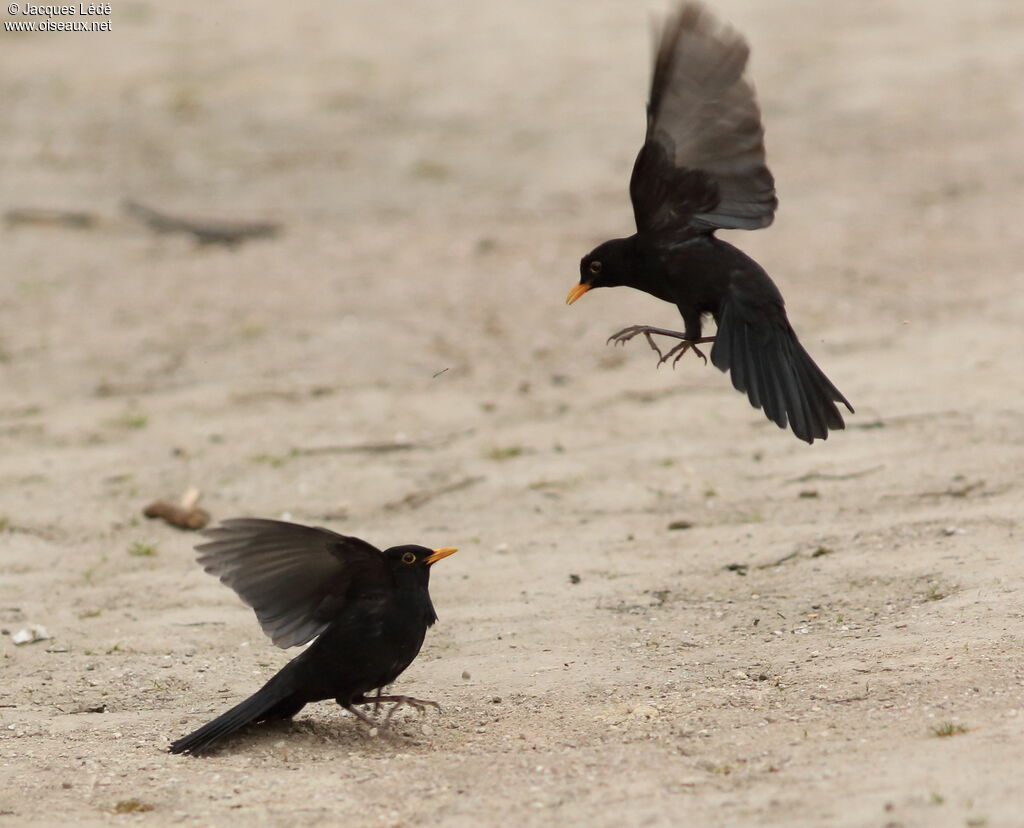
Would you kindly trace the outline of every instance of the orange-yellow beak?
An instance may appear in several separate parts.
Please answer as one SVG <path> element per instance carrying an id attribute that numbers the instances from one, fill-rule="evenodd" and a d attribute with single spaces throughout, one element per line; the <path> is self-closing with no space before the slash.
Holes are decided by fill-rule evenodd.
<path id="1" fill-rule="evenodd" d="M 432 564 L 457 552 L 457 548 L 451 547 L 443 547 L 433 550 L 432 554 L 428 556 L 424 559 L 427 564 Z"/>
<path id="2" fill-rule="evenodd" d="M 580 298 L 584 294 L 593 287 L 587 283 L 581 282 L 570 290 L 566 298 L 566 304 L 570 305 Z"/>

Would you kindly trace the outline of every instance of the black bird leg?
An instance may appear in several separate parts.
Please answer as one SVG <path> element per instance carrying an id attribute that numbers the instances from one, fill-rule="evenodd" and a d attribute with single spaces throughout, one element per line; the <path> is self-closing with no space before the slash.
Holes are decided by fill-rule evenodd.
<path id="1" fill-rule="evenodd" d="M 695 346 L 700 343 L 714 342 L 715 337 L 692 337 L 683 332 L 643 325 L 635 325 L 623 329 L 610 336 L 606 343 L 623 344 L 639 334 L 643 334 L 651 347 L 659 356 L 658 367 L 678 352 L 673 365 L 688 351 L 692 350 L 707 363 L 707 358 L 700 349 Z M 662 335 L 682 340 L 680 344 L 673 347 L 667 354 L 663 354 L 653 340 L 652 334 Z"/>

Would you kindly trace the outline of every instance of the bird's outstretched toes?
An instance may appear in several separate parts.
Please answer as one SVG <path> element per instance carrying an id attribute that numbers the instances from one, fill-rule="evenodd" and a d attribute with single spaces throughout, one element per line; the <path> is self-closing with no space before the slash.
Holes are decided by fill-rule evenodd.
<path id="1" fill-rule="evenodd" d="M 676 356 L 672 362 L 673 369 L 686 352 L 691 350 L 707 364 L 708 360 L 706 356 L 697 346 L 697 342 L 713 341 L 713 337 L 694 340 L 684 340 L 668 351 L 665 355 L 660 357 L 657 367 L 669 360 L 674 355 Z"/>
<path id="2" fill-rule="evenodd" d="M 385 725 L 389 723 L 392 717 L 399 707 L 407 705 L 412 707 L 421 713 L 425 712 L 427 707 L 432 707 L 438 711 L 441 711 L 441 707 L 437 702 L 430 700 L 425 700 L 403 695 L 387 695 L 376 697 L 375 701 L 380 702 L 392 702 L 393 705 L 386 715 L 384 721 Z"/>
<path id="3" fill-rule="evenodd" d="M 343 703 L 340 700 L 338 703 L 349 713 L 351 714 L 371 728 L 376 727 L 376 723 L 368 716 L 351 705 Z M 370 701 L 366 700 L 367 705 Z"/>
<path id="4" fill-rule="evenodd" d="M 702 343 L 713 342 L 715 337 L 689 337 L 685 333 L 646 325 L 634 325 L 623 329 L 611 335 L 605 344 L 624 344 L 636 336 L 643 334 L 650 346 L 659 356 L 658 367 L 675 355 L 672 365 L 673 369 L 681 357 L 688 351 L 692 351 L 707 363 L 707 358 L 697 345 Z M 653 333 L 683 340 L 664 354 L 653 339 Z"/>
<path id="5" fill-rule="evenodd" d="M 349 704 L 338 702 L 343 708 L 364 723 L 371 727 L 377 727 L 378 723 L 365 713 L 357 709 L 354 705 L 372 705 L 375 713 L 379 710 L 382 703 L 392 703 L 381 724 L 388 725 L 397 709 L 403 705 L 410 706 L 422 713 L 428 706 L 440 711 L 441 707 L 437 702 L 403 695 L 382 695 L 379 690 L 373 697 L 362 696 L 354 700 Z"/>
<path id="6" fill-rule="evenodd" d="M 623 345 L 636 336 L 640 334 L 644 335 L 650 347 L 654 350 L 661 356 L 661 352 L 651 335 L 655 330 L 647 326 L 635 325 L 623 329 L 613 334 L 606 340 L 606 344 Z"/>

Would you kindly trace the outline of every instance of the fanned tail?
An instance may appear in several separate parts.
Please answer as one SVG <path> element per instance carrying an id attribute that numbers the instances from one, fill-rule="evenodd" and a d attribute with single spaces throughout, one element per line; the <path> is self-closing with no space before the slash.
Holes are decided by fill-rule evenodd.
<path id="1" fill-rule="evenodd" d="M 203 753 L 224 737 L 254 723 L 270 720 L 292 718 L 306 703 L 294 693 L 295 683 L 292 678 L 291 663 L 270 680 L 256 693 L 195 731 L 170 744 L 169 751 L 176 754 L 187 753 L 194 755 Z"/>
<path id="2" fill-rule="evenodd" d="M 733 386 L 747 395 L 752 406 L 762 409 L 768 418 L 782 428 L 788 425 L 799 439 L 812 443 L 816 439 L 827 439 L 829 430 L 841 430 L 846 426 L 836 403 L 842 403 L 852 414 L 854 409 L 816 364 L 800 343 L 790 325 L 782 318 L 780 322 L 766 320 L 754 325 L 728 298 L 720 308 L 715 342 L 711 352 L 711 362 L 721 370 L 730 372 Z"/>

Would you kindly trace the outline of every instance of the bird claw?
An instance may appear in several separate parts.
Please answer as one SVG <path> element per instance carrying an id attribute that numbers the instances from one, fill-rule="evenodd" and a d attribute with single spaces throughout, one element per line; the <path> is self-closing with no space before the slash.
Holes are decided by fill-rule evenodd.
<path id="1" fill-rule="evenodd" d="M 439 711 L 442 707 L 435 701 L 428 699 L 418 699 L 411 696 L 382 696 L 379 689 L 377 695 L 370 699 L 363 697 L 352 703 L 357 704 L 373 704 L 375 712 L 380 709 L 381 702 L 392 702 L 391 708 L 384 717 L 384 725 L 390 724 L 394 711 L 404 704 L 414 707 L 422 713 L 430 706 Z M 372 727 L 377 726 L 366 713 L 360 712 L 353 707 L 344 708 Z"/>
<path id="2" fill-rule="evenodd" d="M 372 728 L 376 727 L 376 723 L 364 713 L 358 710 L 354 707 L 350 705 L 342 705 L 343 709 L 350 713 L 365 724 Z M 365 702 L 356 702 L 360 704 Z M 369 701 L 364 703 L 369 703 Z"/>
<path id="3" fill-rule="evenodd" d="M 708 361 L 706 356 L 697 346 L 692 340 L 684 340 L 670 350 L 664 356 L 660 356 L 658 367 L 675 355 L 675 358 L 672 363 L 672 368 L 674 369 L 679 360 L 684 356 L 686 352 L 691 350 L 707 364 Z"/>
<path id="4" fill-rule="evenodd" d="M 640 325 L 634 325 L 623 329 L 613 334 L 606 340 L 606 344 L 623 345 L 637 335 L 643 334 L 650 347 L 661 357 L 662 353 L 652 337 L 652 332 L 648 326 Z"/>
<path id="5" fill-rule="evenodd" d="M 636 325 L 625 328 L 613 334 L 606 339 L 606 344 L 623 345 L 637 335 L 643 332 L 643 326 Z"/>
<path id="6" fill-rule="evenodd" d="M 649 345 L 658 355 L 659 359 L 657 368 L 674 356 L 673 367 L 686 352 L 692 350 L 707 364 L 708 360 L 704 353 L 696 346 L 700 343 L 713 342 L 716 337 L 701 337 L 691 338 L 684 332 L 680 332 L 643 325 L 635 325 L 623 329 L 611 335 L 605 344 L 624 344 L 636 336 L 643 334 Z M 654 334 L 672 337 L 682 341 L 667 352 L 663 353 L 653 339 Z"/>
<path id="7" fill-rule="evenodd" d="M 379 710 L 382 703 L 392 703 L 392 706 L 385 716 L 382 725 L 388 725 L 397 709 L 404 705 L 411 706 L 423 714 L 428 706 L 440 711 L 441 707 L 437 702 L 403 695 L 383 695 L 378 687 L 378 693 L 370 699 L 361 695 L 349 704 L 345 704 L 338 700 L 341 706 L 371 728 L 376 728 L 378 723 L 351 705 L 372 705 L 375 713 Z"/>
<path id="8" fill-rule="evenodd" d="M 394 714 L 398 708 L 404 705 L 412 706 L 411 707 L 423 714 L 428 706 L 440 711 L 441 707 L 437 702 L 430 700 L 425 700 L 403 695 L 396 696 L 378 696 L 378 701 L 386 701 L 394 703 L 386 715 L 384 721 L 385 725 L 389 724 Z"/>

